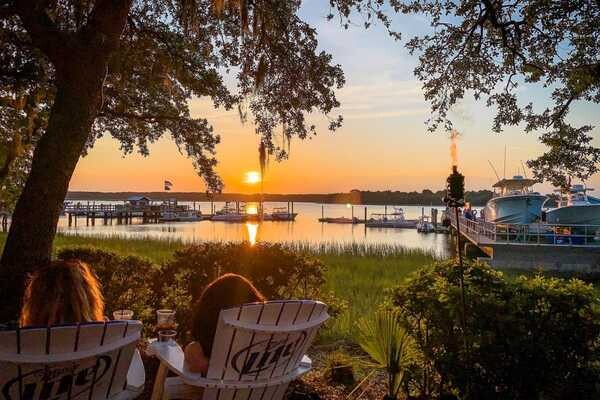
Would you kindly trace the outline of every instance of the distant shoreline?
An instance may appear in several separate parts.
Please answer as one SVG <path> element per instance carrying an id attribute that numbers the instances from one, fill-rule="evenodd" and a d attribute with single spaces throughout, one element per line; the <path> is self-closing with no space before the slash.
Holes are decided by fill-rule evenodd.
<path id="1" fill-rule="evenodd" d="M 378 191 L 359 191 L 355 190 L 348 193 L 306 194 L 263 194 L 262 200 L 272 202 L 307 202 L 323 204 L 349 204 L 390 205 L 434 205 L 438 206 L 445 205 L 442 201 L 446 191 L 439 191 L 435 192 L 428 190 L 420 192 Z M 210 195 L 198 192 L 102 192 L 80 191 L 70 191 L 66 196 L 66 201 L 124 201 L 133 196 L 145 196 L 154 201 L 161 201 L 174 198 L 180 201 L 213 201 L 217 202 L 232 201 L 238 201 L 245 202 L 258 201 L 262 198 L 260 194 L 223 193 Z M 483 206 L 492 197 L 492 192 L 487 190 L 466 192 L 466 200 L 475 206 Z"/>

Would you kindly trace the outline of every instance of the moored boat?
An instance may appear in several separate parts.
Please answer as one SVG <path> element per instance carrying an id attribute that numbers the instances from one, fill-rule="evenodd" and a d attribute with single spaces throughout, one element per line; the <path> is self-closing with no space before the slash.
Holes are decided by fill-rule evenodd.
<path id="1" fill-rule="evenodd" d="M 239 208 L 231 205 L 228 201 L 225 205 L 221 210 L 217 211 L 215 215 L 211 219 L 212 221 L 233 222 L 245 222 L 246 218 L 245 214 L 241 212 Z"/>
<path id="2" fill-rule="evenodd" d="M 190 210 L 169 210 L 161 212 L 161 216 L 159 220 L 163 222 L 188 222 L 199 221 L 202 219 L 197 212 Z"/>
<path id="3" fill-rule="evenodd" d="M 263 220 L 268 221 L 294 221 L 298 213 L 290 212 L 287 207 L 275 207 L 271 213 L 265 213 L 263 216 Z"/>
<path id="4" fill-rule="evenodd" d="M 537 183 L 535 180 L 524 178 L 521 176 L 515 176 L 511 179 L 502 179 L 493 185 L 495 193 L 494 197 L 488 201 L 484 210 L 484 219 L 489 222 L 505 224 L 528 224 L 540 221 L 542 213 L 542 206 L 548 198 L 536 192 L 531 191 L 531 187 Z"/>
<path id="5" fill-rule="evenodd" d="M 410 219 L 406 219 L 402 208 L 395 208 L 393 213 L 385 214 L 377 213 L 371 214 L 371 218 L 365 222 L 366 227 L 394 228 L 415 228 L 418 220 Z"/>
<path id="6" fill-rule="evenodd" d="M 435 228 L 431 221 L 430 217 L 428 216 L 423 215 L 418 221 L 416 225 L 416 228 L 418 232 L 423 233 L 428 233 L 435 232 Z"/>
<path id="7" fill-rule="evenodd" d="M 566 193 L 562 193 L 561 200 L 558 208 L 550 209 L 546 212 L 546 223 L 551 224 L 582 225 L 600 225 L 600 200 L 586 194 L 594 189 L 588 188 L 581 184 L 577 184 L 572 186 Z"/>

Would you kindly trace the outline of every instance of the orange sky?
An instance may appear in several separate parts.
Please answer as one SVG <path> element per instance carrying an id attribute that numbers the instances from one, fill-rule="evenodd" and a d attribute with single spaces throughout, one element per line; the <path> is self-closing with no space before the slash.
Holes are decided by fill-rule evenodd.
<path id="1" fill-rule="evenodd" d="M 355 188 L 367 190 L 417 190 L 442 188 L 450 167 L 450 141 L 444 133 L 430 134 L 422 124 L 427 108 L 405 109 L 405 115 L 377 116 L 364 115 L 353 119 L 347 111 L 344 127 L 333 134 L 322 127 L 318 136 L 306 141 L 292 141 L 290 158 L 282 162 L 271 160 L 265 178 L 264 188 L 266 192 L 276 193 L 344 192 Z M 173 191 L 205 191 L 202 180 L 197 176 L 189 159 L 179 153 L 173 142 L 166 138 L 151 146 L 151 156 L 145 157 L 135 154 L 123 157 L 119 152 L 117 141 L 106 137 L 98 142 L 88 156 L 80 160 L 70 186 L 71 190 L 121 191 L 160 191 L 165 178 L 174 183 Z M 458 156 L 460 168 L 467 177 L 468 188 L 488 188 L 496 180 L 487 160 L 491 160 L 502 175 L 504 145 L 508 147 L 507 176 L 516 173 L 521 161 L 541 149 L 534 136 L 528 136 L 515 131 L 500 135 L 478 131 L 476 123 L 470 123 L 460 130 L 462 135 L 458 142 Z M 236 112 L 219 114 L 211 119 L 216 129 L 222 136 L 222 143 L 218 146 L 219 172 L 225 183 L 225 191 L 249 193 L 258 191 L 258 187 L 244 183 L 244 173 L 250 170 L 258 170 L 258 140 L 251 123 L 244 125 L 239 122 Z"/>

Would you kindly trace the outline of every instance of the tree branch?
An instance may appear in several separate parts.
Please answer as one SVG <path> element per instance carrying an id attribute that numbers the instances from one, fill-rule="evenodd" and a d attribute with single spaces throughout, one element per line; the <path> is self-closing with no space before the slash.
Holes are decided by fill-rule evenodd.
<path id="1" fill-rule="evenodd" d="M 186 117 L 182 117 L 177 115 L 155 114 L 138 114 L 130 112 L 120 112 L 112 110 L 104 110 L 97 116 L 102 117 L 113 117 L 127 119 L 132 119 L 144 121 L 148 122 L 167 121 L 177 121 L 187 119 Z"/>
<path id="2" fill-rule="evenodd" d="M 35 0 L 22 0 L 15 2 L 15 10 L 32 40 L 33 44 L 45 53 L 57 68 L 65 61 L 65 54 L 71 51 L 73 42 L 72 35 L 60 30 L 47 14 L 45 1 Z"/>

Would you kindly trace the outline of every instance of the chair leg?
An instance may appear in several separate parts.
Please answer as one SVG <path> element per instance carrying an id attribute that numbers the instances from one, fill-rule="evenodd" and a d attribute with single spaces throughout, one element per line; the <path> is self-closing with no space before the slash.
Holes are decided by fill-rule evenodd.
<path id="1" fill-rule="evenodd" d="M 168 370 L 167 366 L 161 362 L 155 378 L 151 400 L 163 400 L 164 388 L 165 380 L 167 376 Z"/>

